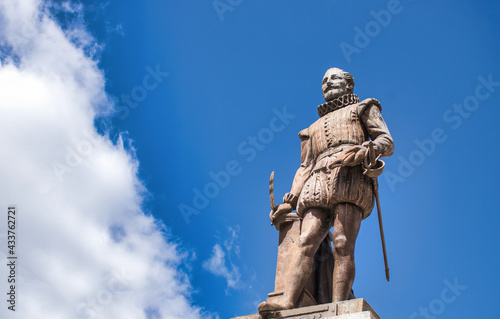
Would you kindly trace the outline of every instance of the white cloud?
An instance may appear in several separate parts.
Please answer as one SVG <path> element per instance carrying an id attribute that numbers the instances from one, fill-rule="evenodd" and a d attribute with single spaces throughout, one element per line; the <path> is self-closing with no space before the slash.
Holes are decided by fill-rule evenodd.
<path id="1" fill-rule="evenodd" d="M 240 278 L 239 268 L 234 265 L 235 264 L 230 263 L 231 271 L 226 265 L 226 255 L 225 253 L 219 244 L 215 244 L 212 250 L 212 254 L 210 258 L 203 263 L 203 268 L 204 268 L 212 273 L 217 276 L 220 276 L 226 279 L 227 281 L 228 288 L 236 288 Z"/>
<path id="2" fill-rule="evenodd" d="M 239 225 L 236 228 L 228 227 L 228 237 L 223 241 L 224 247 L 216 243 L 212 249 L 212 254 L 209 259 L 203 262 L 203 268 L 215 275 L 226 279 L 228 289 L 238 289 L 240 286 L 240 272 L 238 267 L 231 262 L 231 254 L 233 253 L 239 256 L 239 247 L 236 243 L 237 235 L 239 231 Z"/>
<path id="3" fill-rule="evenodd" d="M 227 231 L 229 236 L 224 241 L 224 245 L 226 249 L 226 251 L 231 252 L 233 252 L 239 257 L 240 250 L 239 245 L 236 244 L 236 240 L 237 240 L 240 229 L 239 225 L 235 226 L 237 227 L 228 227 Z"/>
<path id="4" fill-rule="evenodd" d="M 109 113 L 114 108 L 104 89 L 104 77 L 97 64 L 89 55 L 89 48 L 99 46 L 78 22 L 65 31 L 47 12 L 45 4 L 37 0 L 2 0 L 0 4 L 0 49 L 2 53 L 0 69 L 0 144 L 2 151 L 0 164 L 0 219 L 0 264 L 6 265 L 6 209 L 9 204 L 16 204 L 18 209 L 17 248 L 18 259 L 17 272 L 18 305 L 15 318 L 105 318 L 136 319 L 149 317 L 174 318 L 200 318 L 208 315 L 189 301 L 191 289 L 186 276 L 179 268 L 186 258 L 178 246 L 166 240 L 164 226 L 140 210 L 145 190 L 137 176 L 138 160 L 126 150 L 122 138 L 114 143 L 106 136 L 98 135 L 93 124 L 95 118 Z M 6 289 L 7 267 L 0 267 L 0 292 Z M 58 8 L 73 13 L 82 9 L 69 3 Z M 12 314 L 2 301 L 0 318 L 9 318 Z M 57 162 L 69 170 L 57 171 Z"/>

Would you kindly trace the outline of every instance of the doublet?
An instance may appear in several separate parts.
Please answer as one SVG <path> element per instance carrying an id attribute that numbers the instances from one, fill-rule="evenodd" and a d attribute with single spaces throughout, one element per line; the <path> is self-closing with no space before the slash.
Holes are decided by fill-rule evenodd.
<path id="1" fill-rule="evenodd" d="M 364 219 L 370 215 L 374 205 L 373 183 L 370 177 L 364 175 L 361 165 L 337 167 L 332 169 L 328 168 L 329 163 L 335 160 L 340 152 L 355 145 L 359 145 L 371 139 L 376 146 L 382 157 L 391 156 L 394 147 L 392 138 L 381 115 L 381 105 L 376 99 L 367 99 L 363 101 L 347 105 L 327 113 L 322 116 L 308 128 L 298 133 L 301 140 L 301 167 L 297 172 L 292 187 L 291 193 L 298 197 L 297 206 L 297 212 L 300 217 L 310 208 L 316 207 L 332 211 L 338 203 L 351 203 L 361 208 Z"/>

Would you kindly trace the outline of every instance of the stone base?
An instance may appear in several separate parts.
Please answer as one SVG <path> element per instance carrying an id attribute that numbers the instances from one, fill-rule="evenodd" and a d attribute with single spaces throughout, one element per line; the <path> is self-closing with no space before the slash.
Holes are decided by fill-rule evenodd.
<path id="1" fill-rule="evenodd" d="M 301 319 L 381 319 L 378 315 L 364 299 L 360 298 L 351 300 L 326 304 L 312 306 L 286 310 L 269 312 L 234 318 L 232 319 L 265 319 L 278 318 Z"/>

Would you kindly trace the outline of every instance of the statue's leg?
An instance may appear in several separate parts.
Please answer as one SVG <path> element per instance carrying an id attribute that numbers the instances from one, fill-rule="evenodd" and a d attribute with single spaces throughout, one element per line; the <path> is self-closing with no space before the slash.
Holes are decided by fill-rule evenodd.
<path id="1" fill-rule="evenodd" d="M 354 251 L 356 239 L 360 228 L 362 217 L 362 212 L 361 208 L 349 203 L 341 203 L 336 206 L 334 211 L 335 215 L 333 237 L 334 254 L 335 262 L 333 278 L 333 302 L 347 300 L 350 294 L 355 275 L 355 270 Z"/>
<path id="2" fill-rule="evenodd" d="M 317 208 L 312 208 L 307 210 L 302 221 L 301 229 L 301 233 L 298 244 L 298 253 L 292 257 L 290 265 L 292 271 L 290 280 L 285 289 L 283 297 L 283 304 L 290 308 L 295 306 L 313 270 L 314 257 L 319 246 L 327 234 L 331 226 L 331 213 L 326 210 Z"/>
<path id="3" fill-rule="evenodd" d="M 294 308 L 312 272 L 315 254 L 320 244 L 327 234 L 331 226 L 331 213 L 327 210 L 316 208 L 312 208 L 307 210 L 304 216 L 301 227 L 301 234 L 299 238 L 297 253 L 292 256 L 289 265 L 291 272 L 290 279 L 286 286 L 280 303 L 274 303 L 264 302 L 259 305 L 259 311 L 264 311 L 288 309 Z"/>

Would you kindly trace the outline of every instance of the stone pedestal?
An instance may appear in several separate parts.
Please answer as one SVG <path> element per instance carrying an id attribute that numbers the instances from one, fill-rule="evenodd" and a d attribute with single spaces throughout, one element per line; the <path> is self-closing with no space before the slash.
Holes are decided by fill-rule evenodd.
<path id="1" fill-rule="evenodd" d="M 292 309 L 252 315 L 234 318 L 232 319 L 268 319 L 277 318 L 300 319 L 381 319 L 378 315 L 364 299 L 360 298 L 351 300 L 339 302 Z"/>

